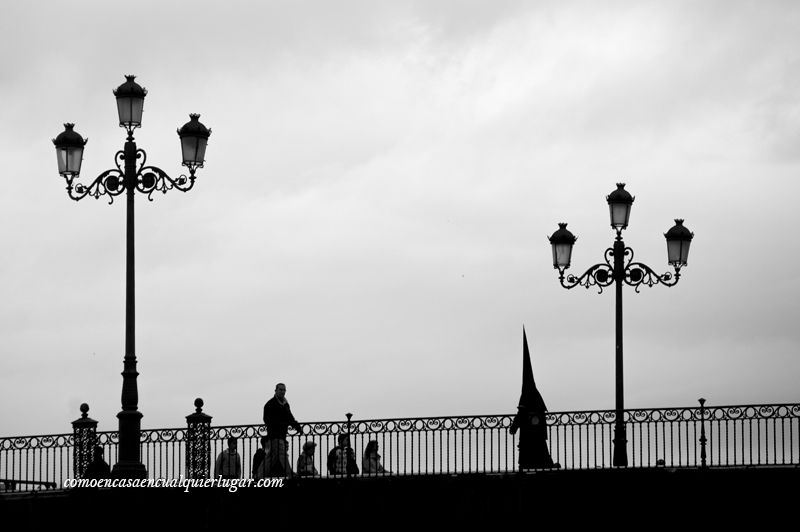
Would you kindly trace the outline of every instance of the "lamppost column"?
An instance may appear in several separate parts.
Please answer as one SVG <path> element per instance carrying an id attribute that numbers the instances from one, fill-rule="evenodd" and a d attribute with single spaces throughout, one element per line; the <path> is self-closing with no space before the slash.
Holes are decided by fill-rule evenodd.
<path id="1" fill-rule="evenodd" d="M 623 371 L 623 308 L 622 291 L 625 274 L 624 262 L 625 244 L 619 236 L 614 243 L 613 251 L 614 261 L 614 276 L 616 288 L 616 331 L 615 336 L 616 348 L 615 357 L 616 375 L 615 428 L 613 466 L 628 466 L 626 445 L 627 443 L 624 416 Z"/>
<path id="2" fill-rule="evenodd" d="M 135 353 L 135 324 L 134 213 L 134 195 L 137 177 L 136 165 L 137 147 L 130 136 L 124 147 L 125 174 L 124 179 L 127 199 L 126 244 L 126 304 L 125 351 L 121 400 L 122 409 L 117 415 L 119 422 L 119 462 L 114 466 L 113 475 L 120 478 L 145 478 L 148 474 L 140 459 L 140 435 L 142 414 L 138 410 L 137 363 Z"/>
<path id="3" fill-rule="evenodd" d="M 549 237 L 553 255 L 553 267 L 559 271 L 559 281 L 564 288 L 571 289 L 577 286 L 598 287 L 600 293 L 612 284 L 616 284 L 615 341 L 615 416 L 613 446 L 613 466 L 628 467 L 626 427 L 625 423 L 623 369 L 623 283 L 635 287 L 637 293 L 641 285 L 652 286 L 660 284 L 670 287 L 676 285 L 680 277 L 680 269 L 687 264 L 689 247 L 694 234 L 683 226 L 683 219 L 675 219 L 676 225 L 666 233 L 668 263 L 674 267 L 675 273 L 658 274 L 645 264 L 633 261 L 633 250 L 626 247 L 622 237 L 622 231 L 627 228 L 634 197 L 624 190 L 624 183 L 617 183 L 617 189 L 607 196 L 610 213 L 611 227 L 617 232 L 612 248 L 607 248 L 604 257 L 606 262 L 593 265 L 581 275 L 565 275 L 565 271 L 569 268 L 572 251 L 576 238 L 566 227 L 567 223 L 559 223 L 559 229 Z"/>
<path id="4" fill-rule="evenodd" d="M 135 343 L 135 274 L 134 231 L 134 196 L 137 191 L 148 195 L 149 200 L 155 191 L 166 193 L 173 188 L 187 193 L 194 185 L 196 170 L 204 165 L 206 148 L 211 131 L 199 121 L 199 114 L 190 114 L 190 120 L 176 131 L 181 141 L 182 165 L 189 169 L 189 176 L 181 175 L 175 179 L 158 167 L 146 164 L 146 152 L 136 147 L 133 133 L 142 123 L 143 104 L 147 91 L 134 81 L 135 75 L 125 75 L 127 81 L 113 91 L 117 101 L 119 126 L 125 128 L 127 137 L 123 150 L 117 152 L 114 159 L 115 168 L 106 170 L 87 184 L 76 181 L 80 174 L 86 140 L 74 130 L 74 123 L 64 123 L 65 130 L 52 140 L 56 150 L 59 174 L 66 180 L 68 197 L 77 202 L 88 196 L 98 198 L 108 195 L 112 204 L 114 198 L 125 193 L 127 206 L 126 227 L 125 347 L 121 401 L 121 410 L 117 415 L 119 421 L 118 444 L 118 460 L 112 472 L 114 478 L 146 478 L 147 472 L 141 460 L 140 444 L 142 415 L 138 410 L 137 365 Z"/>

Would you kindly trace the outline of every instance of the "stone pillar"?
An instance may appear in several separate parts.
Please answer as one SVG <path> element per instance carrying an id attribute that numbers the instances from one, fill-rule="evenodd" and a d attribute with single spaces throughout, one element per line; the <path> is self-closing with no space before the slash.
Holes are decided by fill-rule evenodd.
<path id="1" fill-rule="evenodd" d="M 211 423 L 212 417 L 202 412 L 203 401 L 200 397 L 194 400 L 196 411 L 186 417 L 188 426 L 186 436 L 186 478 L 195 479 L 209 479 L 211 465 L 210 446 Z"/>
<path id="2" fill-rule="evenodd" d="M 72 422 L 73 430 L 73 474 L 75 479 L 83 478 L 87 468 L 94 458 L 94 449 L 97 440 L 96 431 L 98 422 L 88 417 L 89 406 L 85 403 L 80 405 L 81 417 Z"/>

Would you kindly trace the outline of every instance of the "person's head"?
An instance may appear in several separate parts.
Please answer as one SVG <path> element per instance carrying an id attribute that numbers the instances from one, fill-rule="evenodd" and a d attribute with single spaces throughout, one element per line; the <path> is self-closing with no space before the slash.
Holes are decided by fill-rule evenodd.
<path id="1" fill-rule="evenodd" d="M 350 447 L 350 439 L 348 434 L 340 434 L 338 437 L 339 446 L 342 447 Z"/>
<path id="2" fill-rule="evenodd" d="M 378 450 L 378 443 L 376 440 L 372 440 L 370 441 L 369 441 L 365 449 L 364 454 L 366 456 L 370 456 L 374 454 L 377 454 Z"/>
<path id="3" fill-rule="evenodd" d="M 235 437 L 229 437 L 227 441 L 228 443 L 228 448 L 231 450 L 235 450 L 237 447 L 237 438 Z"/>
<path id="4" fill-rule="evenodd" d="M 266 447 L 268 443 L 269 439 L 267 436 L 264 436 L 260 438 L 260 443 L 262 447 L 262 448 L 266 448 Z"/>
<path id="5" fill-rule="evenodd" d="M 280 400 L 283 400 L 285 396 L 286 390 L 286 385 L 283 383 L 278 383 L 275 388 L 275 397 Z"/>
<path id="6" fill-rule="evenodd" d="M 316 443 L 310 440 L 304 443 L 303 448 L 303 453 L 307 455 L 313 455 L 315 450 L 316 444 Z"/>
<path id="7" fill-rule="evenodd" d="M 98 445 L 94 447 L 94 458 L 97 459 L 103 459 L 104 455 L 104 451 L 102 446 Z"/>

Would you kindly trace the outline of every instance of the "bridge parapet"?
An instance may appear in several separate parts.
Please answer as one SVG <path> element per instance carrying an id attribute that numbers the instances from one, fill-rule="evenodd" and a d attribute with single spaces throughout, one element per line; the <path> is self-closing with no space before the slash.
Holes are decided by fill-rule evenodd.
<path id="1" fill-rule="evenodd" d="M 705 406 L 625 410 L 630 468 L 664 467 L 670 468 L 800 466 L 800 404 Z M 339 434 L 348 433 L 360 468 L 367 443 L 376 440 L 386 473 L 373 474 L 379 476 L 478 473 L 504 473 L 518 471 L 518 437 L 509 433 L 513 414 L 487 415 L 305 422 L 300 433 L 290 428 L 288 436 L 290 463 L 294 466 L 307 440 L 316 443 L 315 466 L 322 476 L 327 476 L 326 459 Z M 202 412 L 202 400 L 194 413 L 187 416 L 187 427 L 141 430 L 141 456 L 151 478 L 203 478 L 212 474 L 214 458 L 224 449 L 227 437 L 238 437 L 244 478 L 251 478 L 252 458 L 267 430 L 264 425 L 211 426 L 211 417 Z M 608 469 L 612 467 L 614 410 L 547 412 L 548 447 L 554 463 L 563 470 Z M 64 479 L 77 477 L 81 458 L 76 433 L 0 438 L 0 478 L 15 482 L 15 489 L 24 489 L 24 482 L 64 484 Z M 118 435 L 117 431 L 95 432 L 93 441 L 108 450 L 111 464 L 117 459 Z"/>

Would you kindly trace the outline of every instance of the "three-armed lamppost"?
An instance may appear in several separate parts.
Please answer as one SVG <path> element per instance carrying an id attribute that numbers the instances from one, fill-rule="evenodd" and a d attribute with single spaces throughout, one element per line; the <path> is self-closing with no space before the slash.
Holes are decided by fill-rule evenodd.
<path id="1" fill-rule="evenodd" d="M 127 191 L 126 286 L 126 304 L 125 351 L 121 400 L 122 409 L 117 416 L 119 420 L 119 459 L 113 469 L 113 476 L 120 478 L 144 478 L 148 474 L 140 458 L 140 422 L 142 415 L 138 410 L 138 397 L 135 346 L 134 249 L 134 190 L 146 194 L 152 202 L 152 194 L 157 191 L 165 193 L 173 188 L 185 192 L 193 187 L 196 169 L 203 167 L 206 147 L 210 132 L 199 120 L 199 115 L 190 113 L 190 120 L 178 130 L 182 149 L 183 163 L 189 170 L 189 176 L 181 175 L 175 180 L 158 167 L 146 165 L 146 151 L 137 148 L 132 132 L 141 125 L 144 99 L 147 91 L 134 81 L 135 76 L 128 75 L 125 82 L 113 91 L 116 96 L 120 126 L 127 130 L 127 138 L 123 149 L 115 154 L 115 168 L 104 171 L 89 185 L 73 183 L 80 173 L 85 141 L 75 130 L 72 123 L 65 124 L 65 129 L 53 141 L 57 153 L 58 171 L 66 180 L 69 198 L 77 201 L 89 196 L 97 198 L 108 195 L 110 204 L 115 197 Z"/>
<path id="2" fill-rule="evenodd" d="M 554 268 L 558 270 L 560 283 L 565 288 L 570 289 L 580 285 L 587 288 L 595 286 L 602 292 L 604 288 L 616 283 L 616 400 L 613 466 L 628 466 L 624 417 L 623 382 L 622 289 L 623 283 L 634 286 L 637 293 L 642 283 L 650 287 L 659 283 L 672 287 L 679 281 L 681 268 L 687 264 L 689 247 L 694 234 L 683 226 L 683 219 L 675 219 L 676 224 L 665 235 L 667 243 L 668 261 L 674 268 L 674 273 L 658 274 L 645 264 L 633 261 L 634 253 L 622 240 L 622 232 L 628 225 L 633 198 L 624 188 L 624 184 L 617 184 L 617 189 L 606 197 L 610 210 L 611 226 L 616 232 L 615 243 L 604 253 L 605 263 L 595 264 L 578 277 L 564 272 L 570 267 L 571 254 L 576 238 L 566 227 L 567 223 L 559 223 L 559 228 L 549 239 L 552 247 Z"/>

